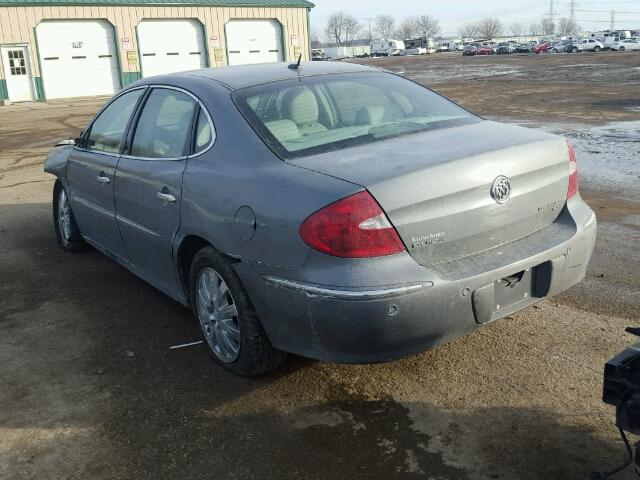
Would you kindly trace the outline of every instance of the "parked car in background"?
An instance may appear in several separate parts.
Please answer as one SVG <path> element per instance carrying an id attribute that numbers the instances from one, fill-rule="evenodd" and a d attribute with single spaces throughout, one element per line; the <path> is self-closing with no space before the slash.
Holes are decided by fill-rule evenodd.
<path id="1" fill-rule="evenodd" d="M 547 50 L 547 52 L 552 53 L 560 53 L 565 51 L 566 44 L 567 45 L 573 42 L 569 41 L 559 41 L 561 42 L 556 42 L 552 43 L 551 47 Z"/>
<path id="2" fill-rule="evenodd" d="M 515 52 L 516 46 L 512 43 L 506 42 L 502 42 L 504 43 L 499 43 L 496 49 L 496 54 L 510 54 Z"/>
<path id="3" fill-rule="evenodd" d="M 77 252 L 91 245 L 191 310 L 209 355 L 228 371 L 245 376 L 261 375 L 281 365 L 287 352 L 325 361 L 348 363 L 383 362 L 413 354 L 476 330 L 569 288 L 584 278 L 596 236 L 596 216 L 579 194 L 576 153 L 564 138 L 538 130 L 484 120 L 415 82 L 381 70 L 343 62 L 309 62 L 299 66 L 276 63 L 208 69 L 144 78 L 124 88 L 101 109 L 77 140 L 56 146 L 45 161 L 45 171 L 55 176 L 52 205 L 56 241 L 66 252 Z M 105 329 L 115 328 L 104 318 Z"/>
<path id="4" fill-rule="evenodd" d="M 585 51 L 600 52 L 604 47 L 603 43 L 598 40 L 592 38 L 587 39 L 582 39 L 578 41 L 571 44 L 569 51 L 572 53 L 582 52 Z"/>
<path id="5" fill-rule="evenodd" d="M 614 51 L 620 51 L 620 52 L 636 50 L 640 50 L 640 40 L 633 38 L 629 38 L 631 39 L 626 39 L 615 42 L 610 44 L 610 49 Z"/>
<path id="6" fill-rule="evenodd" d="M 476 55 L 477 52 L 481 45 L 476 43 L 472 43 L 472 44 L 465 45 L 462 52 L 463 56 L 472 56 Z"/>
<path id="7" fill-rule="evenodd" d="M 482 45 L 477 49 L 475 54 L 478 55 L 492 55 L 495 53 L 493 47 L 488 45 Z"/>
<path id="8" fill-rule="evenodd" d="M 314 61 L 321 61 L 326 60 L 326 58 L 325 53 L 323 49 L 312 49 L 311 52 L 311 60 Z"/>
<path id="9" fill-rule="evenodd" d="M 532 51 L 532 46 L 529 44 L 520 44 L 515 47 L 515 53 L 531 53 Z"/>
<path id="10" fill-rule="evenodd" d="M 548 42 L 547 42 L 540 44 L 533 48 L 533 52 L 537 54 L 544 53 L 545 53 L 551 48 L 552 44 Z"/>

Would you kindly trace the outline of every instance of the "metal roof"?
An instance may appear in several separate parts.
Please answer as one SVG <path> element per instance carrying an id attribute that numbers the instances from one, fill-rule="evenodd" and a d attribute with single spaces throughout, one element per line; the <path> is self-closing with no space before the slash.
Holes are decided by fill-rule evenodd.
<path id="1" fill-rule="evenodd" d="M 316 5 L 307 0 L 0 0 L 0 6 L 80 6 L 89 5 L 94 6 L 98 5 L 103 6 L 130 6 L 143 5 L 147 6 L 151 5 L 166 6 L 188 6 L 190 5 L 222 7 L 299 7 L 312 8 Z"/>

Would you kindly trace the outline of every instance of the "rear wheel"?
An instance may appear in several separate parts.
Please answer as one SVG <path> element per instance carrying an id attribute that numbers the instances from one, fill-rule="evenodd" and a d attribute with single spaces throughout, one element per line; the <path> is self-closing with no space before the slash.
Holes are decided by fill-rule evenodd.
<path id="1" fill-rule="evenodd" d="M 87 246 L 83 239 L 77 226 L 69 200 L 69 197 L 65 188 L 59 180 L 54 184 L 53 199 L 53 212 L 54 228 L 59 246 L 65 251 L 74 253 L 86 250 Z"/>
<path id="2" fill-rule="evenodd" d="M 625 47 L 624 46 L 620 46 L 619 48 L 619 52 L 620 50 L 621 52 L 625 51 Z"/>
<path id="3" fill-rule="evenodd" d="M 599 52 L 601 51 L 601 47 L 599 46 L 595 46 L 594 48 L 594 52 Z"/>
<path id="4" fill-rule="evenodd" d="M 192 263 L 190 274 L 190 299 L 194 314 L 199 326 L 208 353 L 225 369 L 240 376 L 250 377 L 264 374 L 280 366 L 286 358 L 286 353 L 273 348 L 254 310 L 247 293 L 232 268 L 232 263 L 212 247 L 205 247 L 197 253 Z"/>

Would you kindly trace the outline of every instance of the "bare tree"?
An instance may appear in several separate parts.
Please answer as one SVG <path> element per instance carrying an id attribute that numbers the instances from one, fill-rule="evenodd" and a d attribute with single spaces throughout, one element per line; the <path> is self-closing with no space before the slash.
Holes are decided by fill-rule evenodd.
<path id="1" fill-rule="evenodd" d="M 479 35 L 486 39 L 491 39 L 494 37 L 498 36 L 502 33 L 503 27 L 501 22 L 498 18 L 492 17 L 485 17 L 478 22 L 478 31 Z"/>
<path id="2" fill-rule="evenodd" d="M 362 28 L 362 26 L 356 18 L 348 14 L 345 19 L 345 29 L 344 27 L 345 35 L 345 45 L 349 46 L 358 34 Z"/>
<path id="3" fill-rule="evenodd" d="M 435 37 L 440 33 L 440 27 L 438 19 L 430 15 L 421 15 L 415 18 L 416 25 L 416 29 L 422 38 Z"/>
<path id="4" fill-rule="evenodd" d="M 375 31 L 377 36 L 381 39 L 386 40 L 391 38 L 394 32 L 395 22 L 394 18 L 390 15 L 380 15 L 375 18 Z"/>
<path id="5" fill-rule="evenodd" d="M 311 32 L 311 48 L 316 49 L 321 47 L 321 42 L 319 32 L 314 27 Z"/>
<path id="6" fill-rule="evenodd" d="M 330 42 L 335 44 L 338 46 L 349 45 L 350 43 L 358 33 L 361 27 L 356 18 L 342 11 L 333 13 L 328 17 L 325 33 Z"/>
<path id="7" fill-rule="evenodd" d="M 551 18 L 544 18 L 541 23 L 541 26 L 543 35 L 553 35 L 555 32 L 555 24 Z"/>
<path id="8" fill-rule="evenodd" d="M 558 24 L 557 33 L 560 35 L 569 35 L 577 33 L 581 30 L 574 19 L 564 17 L 559 20 Z"/>
<path id="9" fill-rule="evenodd" d="M 476 38 L 479 34 L 479 27 L 477 22 L 470 22 L 464 24 L 459 30 L 459 35 L 463 38 Z"/>
<path id="10" fill-rule="evenodd" d="M 540 35 L 542 32 L 542 27 L 540 23 L 538 22 L 534 22 L 529 25 L 528 29 L 528 33 L 531 35 Z"/>
<path id="11" fill-rule="evenodd" d="M 416 17 L 405 17 L 400 23 L 396 32 L 396 36 L 400 39 L 404 40 L 413 38 L 417 32 Z"/>
<path id="12" fill-rule="evenodd" d="M 523 35 L 525 31 L 525 28 L 523 24 L 519 23 L 512 23 L 509 27 L 510 32 L 512 36 L 517 37 L 519 37 Z"/>

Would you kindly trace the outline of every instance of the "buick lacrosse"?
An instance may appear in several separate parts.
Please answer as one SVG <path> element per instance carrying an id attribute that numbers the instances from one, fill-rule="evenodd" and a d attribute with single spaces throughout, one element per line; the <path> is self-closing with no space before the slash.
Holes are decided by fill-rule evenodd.
<path id="1" fill-rule="evenodd" d="M 107 103 L 78 138 L 54 147 L 44 169 L 57 177 L 53 193 L 53 218 L 58 242 L 65 251 L 77 252 L 91 245 L 193 311 L 209 354 L 226 369 L 243 376 L 260 375 L 281 365 L 287 352 L 327 361 L 357 363 L 389 361 L 445 342 L 571 287 L 584 277 L 596 237 L 596 216 L 580 197 L 575 151 L 564 139 L 538 130 L 491 122 L 475 115 L 421 85 L 391 73 L 365 66 L 334 62 L 310 62 L 299 65 L 273 64 L 207 69 L 148 78 L 128 86 Z"/>

